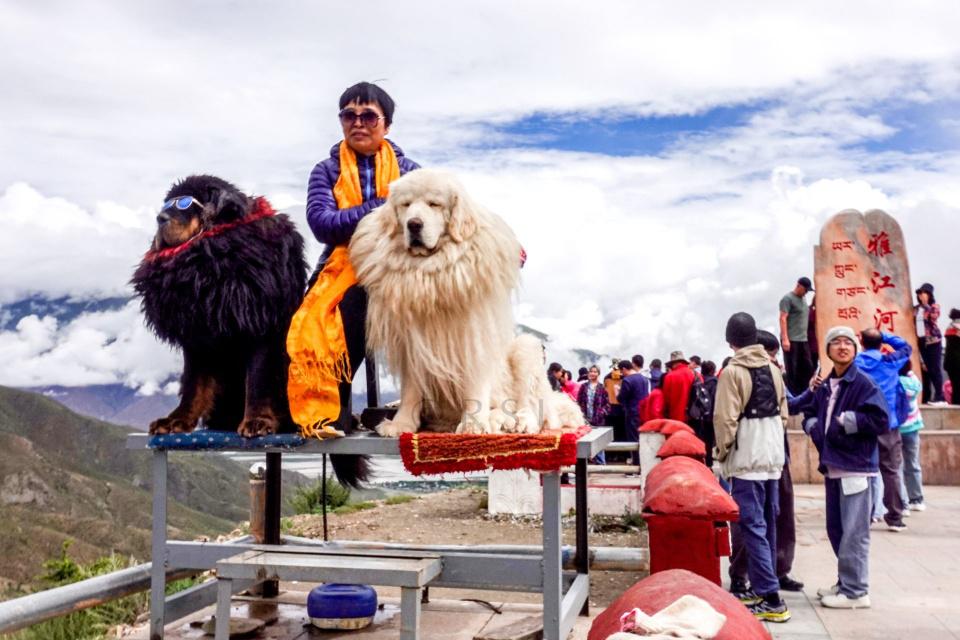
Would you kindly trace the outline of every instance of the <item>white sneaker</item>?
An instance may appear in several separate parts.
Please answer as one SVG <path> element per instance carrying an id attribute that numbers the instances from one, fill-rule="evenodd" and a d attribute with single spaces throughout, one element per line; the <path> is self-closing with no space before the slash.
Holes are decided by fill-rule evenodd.
<path id="1" fill-rule="evenodd" d="M 911 509 L 907 508 L 902 511 L 901 516 L 903 518 L 907 518 L 911 516 L 910 510 Z"/>
<path id="2" fill-rule="evenodd" d="M 909 503 L 908 507 L 910 511 L 916 511 L 921 512 L 926 510 L 926 505 L 922 501 L 917 503 Z"/>
<path id="3" fill-rule="evenodd" d="M 822 598 L 828 596 L 835 595 L 839 593 L 839 585 L 835 584 L 829 587 L 819 588 L 816 593 L 819 598 Z"/>
<path id="4" fill-rule="evenodd" d="M 907 525 L 902 522 L 898 524 L 887 524 L 886 529 L 891 532 L 902 532 L 907 530 Z"/>
<path id="5" fill-rule="evenodd" d="M 824 596 L 821 600 L 821 604 L 826 608 L 847 609 L 870 608 L 871 605 L 869 596 L 866 594 L 857 598 L 850 598 L 843 594 L 837 593 L 837 594 Z"/>

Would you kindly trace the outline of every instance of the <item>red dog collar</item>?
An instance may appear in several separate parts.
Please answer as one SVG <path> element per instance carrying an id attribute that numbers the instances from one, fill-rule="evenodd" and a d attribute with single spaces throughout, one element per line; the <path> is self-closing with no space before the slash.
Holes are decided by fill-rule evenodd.
<path id="1" fill-rule="evenodd" d="M 174 257 L 202 239 L 212 237 L 242 225 L 254 222 L 263 218 L 274 215 L 275 211 L 265 197 L 257 197 L 254 201 L 253 211 L 242 219 L 218 225 L 194 235 L 182 244 L 157 251 L 152 249 L 145 254 L 145 259 L 152 261 Z"/>

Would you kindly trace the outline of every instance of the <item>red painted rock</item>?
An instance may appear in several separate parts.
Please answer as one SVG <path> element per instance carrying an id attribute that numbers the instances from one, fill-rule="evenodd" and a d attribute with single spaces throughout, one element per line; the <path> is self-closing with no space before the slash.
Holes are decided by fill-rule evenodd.
<path id="1" fill-rule="evenodd" d="M 660 433 L 669 436 L 679 432 L 683 432 L 691 434 L 695 434 L 695 431 L 688 425 L 682 422 L 676 421 L 672 421 L 668 424 L 666 424 L 660 429 Z"/>
<path id="2" fill-rule="evenodd" d="M 683 456 L 674 456 L 664 460 L 653 469 L 647 477 L 644 493 L 643 508 L 644 514 L 670 515 L 709 520 L 737 520 L 739 511 L 736 503 L 721 487 L 711 472 L 699 461 Z"/>
<path id="3" fill-rule="evenodd" d="M 588 635 L 588 640 L 603 640 L 620 630 L 620 616 L 636 607 L 652 616 L 684 595 L 693 595 L 706 601 L 714 610 L 726 616 L 727 620 L 715 640 L 771 640 L 771 636 L 757 619 L 753 617 L 745 606 L 724 589 L 689 571 L 677 569 L 653 574 L 634 585 L 595 618 Z"/>
<path id="4" fill-rule="evenodd" d="M 692 433 L 679 430 L 673 434 L 669 436 L 665 442 L 660 448 L 657 453 L 657 457 L 664 459 L 674 456 L 684 456 L 702 461 L 706 458 L 706 449 L 702 440 Z"/>
<path id="5" fill-rule="evenodd" d="M 663 433 L 663 429 L 671 425 L 680 425 L 677 427 L 673 427 L 674 431 L 671 431 L 672 434 L 677 428 L 685 428 L 689 429 L 689 426 L 682 422 L 670 419 L 660 418 L 657 419 L 649 420 L 640 427 L 639 431 L 644 433 L 651 432 L 658 432 Z"/>

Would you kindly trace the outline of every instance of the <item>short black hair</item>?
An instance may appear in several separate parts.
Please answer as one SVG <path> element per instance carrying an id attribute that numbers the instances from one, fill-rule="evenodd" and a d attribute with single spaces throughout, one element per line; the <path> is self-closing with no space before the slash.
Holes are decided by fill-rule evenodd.
<path id="1" fill-rule="evenodd" d="M 704 376 L 711 376 L 715 375 L 717 369 L 716 364 L 712 361 L 708 360 L 701 363 L 701 374 Z"/>
<path id="2" fill-rule="evenodd" d="M 912 371 L 912 363 L 910 358 L 907 358 L 899 371 L 899 376 L 905 376 Z"/>
<path id="3" fill-rule="evenodd" d="M 772 332 L 764 330 L 758 330 L 758 341 L 763 347 L 765 351 L 775 353 L 779 352 L 780 348 L 780 343 L 777 337 Z"/>
<path id="4" fill-rule="evenodd" d="M 950 320 L 956 320 L 960 319 L 960 309 L 954 308 L 952 308 L 949 313 L 949 316 L 948 316 Z"/>
<path id="5" fill-rule="evenodd" d="M 628 370 L 633 369 L 633 363 L 629 360 L 620 360 L 618 364 L 618 369 L 626 369 Z"/>
<path id="6" fill-rule="evenodd" d="M 702 359 L 699 355 L 694 355 L 690 357 L 690 362 L 699 366 L 702 365 Z"/>
<path id="7" fill-rule="evenodd" d="M 865 350 L 878 349 L 881 347 L 883 340 L 881 332 L 877 329 L 873 328 L 869 328 L 861 331 L 861 344 Z"/>
<path id="8" fill-rule="evenodd" d="M 662 367 L 662 361 L 659 359 L 655 359 L 651 361 L 650 366 L 652 368 L 658 368 Z"/>
<path id="9" fill-rule="evenodd" d="M 643 368 L 644 361 L 644 357 L 638 354 L 633 356 L 632 356 L 631 360 L 635 368 L 639 370 Z"/>
<path id="10" fill-rule="evenodd" d="M 393 99 L 385 91 L 375 84 L 367 82 L 360 82 L 346 89 L 340 97 L 339 102 L 339 107 L 342 111 L 349 103 L 355 102 L 360 105 L 375 103 L 383 110 L 385 124 L 388 128 L 392 123 L 395 106 Z"/>
<path id="11" fill-rule="evenodd" d="M 548 367 L 548 373 L 555 373 L 563 370 L 563 366 L 559 363 L 553 361 Z"/>

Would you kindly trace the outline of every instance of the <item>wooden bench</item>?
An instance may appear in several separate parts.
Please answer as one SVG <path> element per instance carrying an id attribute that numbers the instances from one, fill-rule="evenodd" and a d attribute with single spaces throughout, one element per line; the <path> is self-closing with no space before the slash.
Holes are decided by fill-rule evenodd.
<path id="1" fill-rule="evenodd" d="M 232 580 L 274 580 L 363 584 L 399 587 L 401 591 L 401 640 L 419 640 L 421 592 L 442 571 L 442 561 L 439 555 L 410 552 L 325 550 L 302 546 L 262 546 L 216 562 L 218 583 L 215 640 L 228 640 L 232 585 Z"/>

